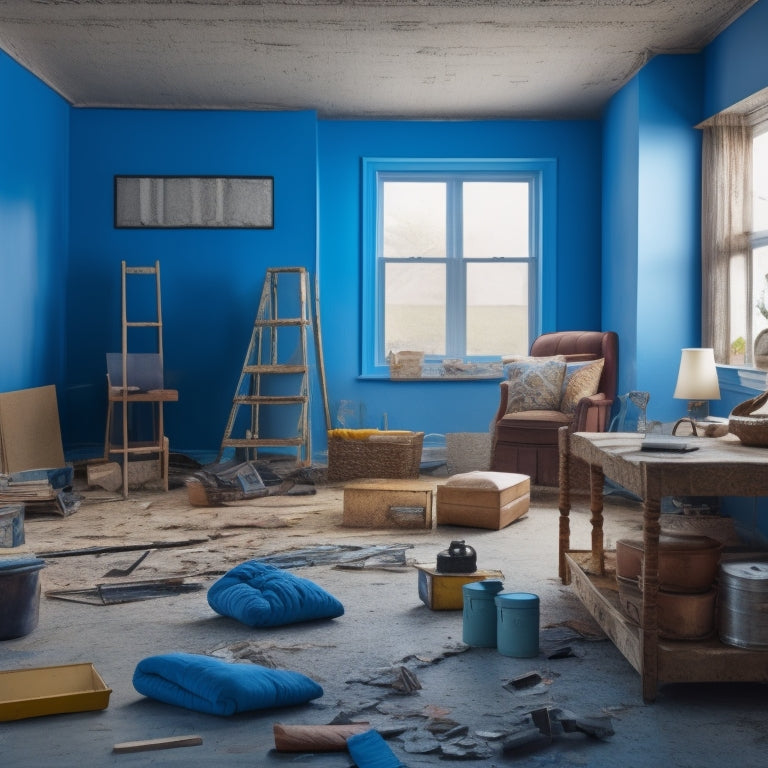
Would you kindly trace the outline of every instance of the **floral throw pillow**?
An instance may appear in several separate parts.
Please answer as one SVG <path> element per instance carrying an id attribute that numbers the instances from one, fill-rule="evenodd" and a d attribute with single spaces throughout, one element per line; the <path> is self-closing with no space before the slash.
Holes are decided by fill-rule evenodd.
<path id="1" fill-rule="evenodd" d="M 564 391 L 559 409 L 565 413 L 573 414 L 580 399 L 597 393 L 598 388 L 604 365 L 604 358 L 580 365 L 567 375 L 564 386 Z"/>
<path id="2" fill-rule="evenodd" d="M 566 364 L 564 360 L 542 360 L 534 358 L 529 358 L 517 362 L 509 363 L 507 370 L 509 384 L 507 410 L 507 414 L 530 410 L 557 410 L 561 401 L 563 381 L 565 376 Z"/>

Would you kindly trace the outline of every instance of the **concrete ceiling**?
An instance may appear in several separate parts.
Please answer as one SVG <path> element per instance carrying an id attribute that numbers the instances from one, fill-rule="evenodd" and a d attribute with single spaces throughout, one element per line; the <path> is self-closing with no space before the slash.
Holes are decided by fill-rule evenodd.
<path id="1" fill-rule="evenodd" d="M 607 100 L 655 54 L 697 52 L 757 0 L 64 0 L 3 0 L 0 4 L 0 47 L 76 106 L 268 110 L 316 110 L 321 117 L 457 119 L 528 118 L 596 118 Z"/>

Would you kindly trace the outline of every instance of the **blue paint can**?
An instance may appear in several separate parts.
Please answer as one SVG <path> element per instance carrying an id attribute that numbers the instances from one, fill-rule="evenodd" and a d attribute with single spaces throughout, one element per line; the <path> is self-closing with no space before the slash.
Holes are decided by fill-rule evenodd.
<path id="1" fill-rule="evenodd" d="M 503 588 L 503 583 L 498 580 L 489 579 L 463 585 L 463 642 L 471 646 L 480 647 L 496 647 L 497 641 L 497 614 L 494 598 Z"/>
<path id="2" fill-rule="evenodd" d="M 539 616 L 540 602 L 537 595 L 529 593 L 502 593 L 495 596 L 494 600 L 497 613 L 497 649 L 503 655 L 520 658 L 536 657 L 539 653 Z"/>

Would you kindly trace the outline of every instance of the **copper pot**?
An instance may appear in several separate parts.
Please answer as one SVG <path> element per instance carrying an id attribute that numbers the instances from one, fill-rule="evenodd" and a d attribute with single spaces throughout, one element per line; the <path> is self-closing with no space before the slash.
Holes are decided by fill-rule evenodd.
<path id="1" fill-rule="evenodd" d="M 658 570 L 659 576 L 659 588 L 666 591 L 687 593 L 702 592 L 709 590 L 716 579 L 722 545 L 718 541 L 705 536 L 691 535 L 664 535 L 659 538 Z M 616 564 L 618 577 L 637 580 L 641 575 L 644 559 L 643 541 L 623 539 L 616 542 Z"/>
<path id="2" fill-rule="evenodd" d="M 657 594 L 657 615 L 658 633 L 661 638 L 675 640 L 701 640 L 713 635 L 715 627 L 715 609 L 716 589 L 710 589 L 705 592 L 690 594 L 666 592 L 659 590 Z M 625 615 L 637 624 L 641 624 L 642 604 L 642 594 L 636 580 L 619 577 L 619 607 Z"/>

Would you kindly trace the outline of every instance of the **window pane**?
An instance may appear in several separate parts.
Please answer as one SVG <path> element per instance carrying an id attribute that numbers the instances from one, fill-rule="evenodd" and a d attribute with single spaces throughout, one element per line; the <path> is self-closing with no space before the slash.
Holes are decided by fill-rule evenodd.
<path id="1" fill-rule="evenodd" d="M 523 263 L 479 263 L 467 265 L 467 355 L 485 355 L 528 354 L 528 265 Z"/>
<path id="2" fill-rule="evenodd" d="M 446 273 L 444 263 L 387 263 L 385 269 L 385 319 L 384 354 L 406 350 L 422 351 L 428 355 L 445 355 L 446 343 L 445 337 L 446 319 Z"/>
<path id="3" fill-rule="evenodd" d="M 529 184 L 525 182 L 465 182 L 463 186 L 463 254 L 465 259 L 484 258 L 527 258 L 529 254 Z"/>
<path id="4" fill-rule="evenodd" d="M 383 182 L 383 257 L 388 258 L 446 258 L 446 184 L 437 182 L 388 182 Z"/>
<path id="5" fill-rule="evenodd" d="M 768 230 L 768 131 L 755 137 L 753 141 L 753 177 L 752 181 L 753 187 L 753 230 L 758 231 Z"/>
<path id="6" fill-rule="evenodd" d="M 730 344 L 728 364 L 737 365 L 751 362 L 751 345 L 748 341 L 747 320 L 745 309 L 747 302 L 747 290 L 746 259 L 742 256 L 737 258 L 732 258 L 729 265 L 730 277 L 729 309 L 730 313 Z"/>
<path id="7" fill-rule="evenodd" d="M 753 248 L 753 294 L 754 298 L 753 319 L 753 336 L 755 341 L 760 332 L 768 328 L 768 247 Z M 761 339 L 760 350 L 761 356 L 765 356 L 768 345 Z"/>

